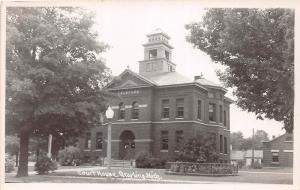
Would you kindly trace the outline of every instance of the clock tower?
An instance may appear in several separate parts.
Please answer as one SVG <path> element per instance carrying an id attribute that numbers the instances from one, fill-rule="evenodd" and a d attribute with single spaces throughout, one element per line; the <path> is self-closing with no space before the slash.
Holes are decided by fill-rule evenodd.
<path id="1" fill-rule="evenodd" d="M 144 60 L 139 62 L 139 74 L 146 76 L 175 71 L 176 64 L 175 66 L 175 64 L 171 62 L 172 55 L 172 51 L 173 47 L 170 45 L 168 41 L 169 41 L 170 37 L 160 29 L 157 29 L 147 35 L 149 41 L 145 44 L 143 44 L 144 48 Z"/>

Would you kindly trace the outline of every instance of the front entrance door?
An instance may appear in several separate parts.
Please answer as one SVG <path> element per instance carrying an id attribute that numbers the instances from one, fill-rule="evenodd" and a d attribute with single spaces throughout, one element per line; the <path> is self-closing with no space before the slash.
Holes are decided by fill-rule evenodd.
<path id="1" fill-rule="evenodd" d="M 135 152 L 135 143 L 134 141 L 135 137 L 132 131 L 126 130 L 127 131 L 123 131 L 120 136 L 120 147 L 119 158 L 124 160 L 128 160 L 134 158 Z"/>

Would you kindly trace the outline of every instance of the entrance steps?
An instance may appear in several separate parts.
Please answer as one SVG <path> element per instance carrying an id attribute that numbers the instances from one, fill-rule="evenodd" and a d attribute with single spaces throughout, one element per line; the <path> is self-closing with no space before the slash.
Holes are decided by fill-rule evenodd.
<path id="1" fill-rule="evenodd" d="M 113 160 L 115 159 L 111 160 L 111 167 L 122 167 L 127 168 L 134 167 L 134 161 L 132 160 Z"/>

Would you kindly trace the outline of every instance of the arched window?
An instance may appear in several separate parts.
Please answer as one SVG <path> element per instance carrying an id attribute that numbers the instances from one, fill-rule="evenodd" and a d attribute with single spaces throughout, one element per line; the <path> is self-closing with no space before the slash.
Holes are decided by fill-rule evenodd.
<path id="1" fill-rule="evenodd" d="M 119 110 L 118 119 L 120 120 L 125 119 L 125 106 L 123 102 L 122 101 L 119 105 Z"/>
<path id="2" fill-rule="evenodd" d="M 137 102 L 133 102 L 132 107 L 132 119 L 138 119 L 139 117 L 139 106 Z"/>

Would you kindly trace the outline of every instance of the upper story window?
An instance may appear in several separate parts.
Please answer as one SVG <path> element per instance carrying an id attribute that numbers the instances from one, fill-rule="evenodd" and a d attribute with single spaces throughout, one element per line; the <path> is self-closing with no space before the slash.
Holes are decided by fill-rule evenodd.
<path id="1" fill-rule="evenodd" d="M 139 106 L 137 102 L 133 102 L 132 107 L 132 119 L 138 119 L 139 117 Z"/>
<path id="2" fill-rule="evenodd" d="M 91 149 L 91 133 L 86 133 L 85 140 L 85 149 Z"/>
<path id="3" fill-rule="evenodd" d="M 227 124 L 227 120 L 226 111 L 225 110 L 223 111 L 224 115 L 223 113 L 224 117 L 224 126 L 228 125 Z"/>
<path id="4" fill-rule="evenodd" d="M 224 154 L 227 154 L 228 153 L 227 146 L 227 139 L 228 138 L 224 137 Z"/>
<path id="5" fill-rule="evenodd" d="M 169 99 L 166 99 L 162 100 L 162 118 L 165 118 L 163 119 L 168 118 L 169 118 L 170 105 L 169 104 Z"/>
<path id="6" fill-rule="evenodd" d="M 209 98 L 215 98 L 215 93 L 209 92 L 208 95 Z"/>
<path id="7" fill-rule="evenodd" d="M 217 122 L 216 121 L 216 104 L 210 103 L 209 106 L 209 121 Z"/>
<path id="8" fill-rule="evenodd" d="M 150 50 L 149 53 L 149 59 L 151 60 L 152 59 L 156 59 L 157 57 L 157 49 L 152 49 L 154 50 Z"/>
<path id="9" fill-rule="evenodd" d="M 125 119 L 125 106 L 123 102 L 122 101 L 119 105 L 119 110 L 118 119 L 121 120 Z"/>
<path id="10" fill-rule="evenodd" d="M 184 118 L 184 99 L 182 98 L 178 98 L 180 99 L 176 99 L 176 118 Z"/>
<path id="11" fill-rule="evenodd" d="M 168 138 L 168 131 L 161 131 L 161 150 L 168 150 L 168 143 L 169 139 Z"/>
<path id="12" fill-rule="evenodd" d="M 169 55 L 169 52 L 167 51 L 165 51 L 165 57 L 168 61 L 170 57 Z"/>
<path id="13" fill-rule="evenodd" d="M 96 135 L 96 149 L 102 149 L 103 145 L 103 133 L 101 132 L 97 132 Z"/>
<path id="14" fill-rule="evenodd" d="M 221 104 L 219 107 L 219 111 L 220 115 L 219 113 L 220 120 L 220 123 L 223 123 L 223 108 Z"/>
<path id="15" fill-rule="evenodd" d="M 200 100 L 198 100 L 197 114 L 197 118 L 201 120 L 202 118 L 202 101 Z"/>

